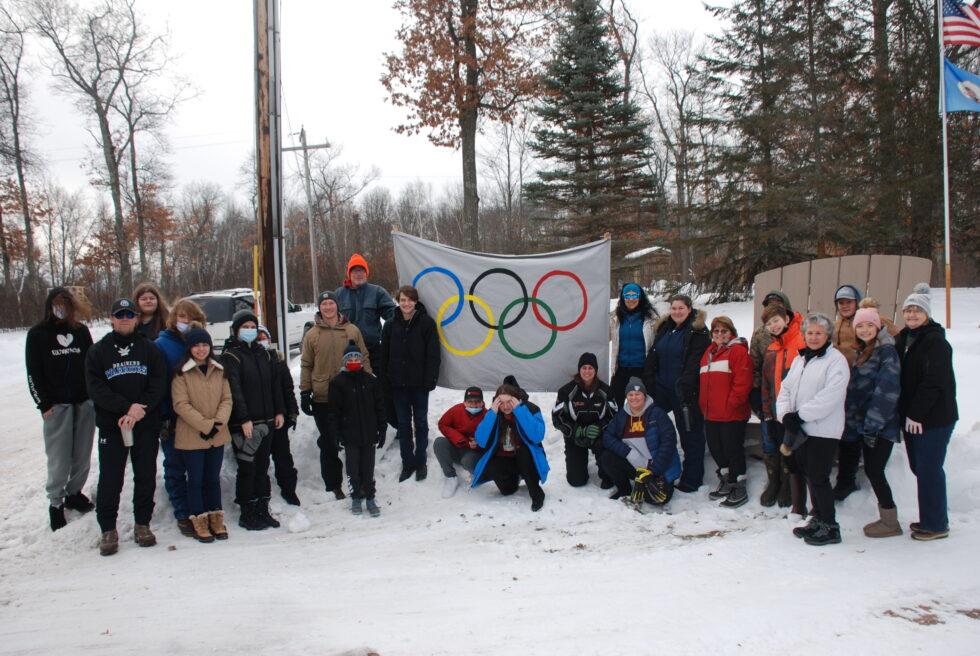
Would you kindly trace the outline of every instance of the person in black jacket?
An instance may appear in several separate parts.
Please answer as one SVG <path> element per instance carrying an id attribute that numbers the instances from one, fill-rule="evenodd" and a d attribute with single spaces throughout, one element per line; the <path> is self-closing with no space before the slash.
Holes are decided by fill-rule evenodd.
<path id="1" fill-rule="evenodd" d="M 669 298 L 670 314 L 662 318 L 656 325 L 654 343 L 647 355 L 642 381 L 647 389 L 653 391 L 656 405 L 666 412 L 673 412 L 674 423 L 677 427 L 684 455 L 682 475 L 674 489 L 688 493 L 696 491 L 703 482 L 704 470 L 705 438 L 703 428 L 703 417 L 698 404 L 700 361 L 704 352 L 710 345 L 711 339 L 706 326 L 706 314 L 702 311 L 693 311 L 691 297 L 677 293 Z"/>
<path id="2" fill-rule="evenodd" d="M 406 481 L 414 473 L 417 481 L 425 480 L 427 473 L 428 424 L 427 419 L 429 393 L 435 389 L 439 374 L 441 352 L 435 323 L 419 300 L 418 292 L 413 286 L 405 285 L 398 289 L 394 297 L 401 310 L 385 323 L 382 332 L 380 369 L 385 387 L 392 395 L 398 424 L 397 431 L 403 467 L 398 482 Z"/>
<path id="3" fill-rule="evenodd" d="M 584 486 L 589 480 L 588 469 L 589 453 L 593 452 L 597 464 L 601 489 L 609 489 L 614 484 L 599 463 L 603 449 L 601 435 L 605 427 L 612 419 L 618 409 L 609 386 L 598 378 L 598 361 L 595 354 L 587 352 L 581 355 L 578 362 L 578 372 L 571 381 L 559 389 L 552 415 L 553 425 L 564 434 L 565 447 L 566 479 L 572 487 Z"/>
<path id="4" fill-rule="evenodd" d="M 352 499 L 352 514 L 362 515 L 362 502 L 366 502 L 367 508 L 372 518 L 381 515 L 375 500 L 376 487 L 374 479 L 375 451 L 383 447 L 385 440 L 384 397 L 380 381 L 361 367 L 363 356 L 355 341 L 350 340 L 343 354 L 344 369 L 329 384 L 328 422 L 329 432 L 345 450 L 346 464 Z"/>
<path id="5" fill-rule="evenodd" d="M 291 453 L 288 431 L 296 428 L 299 409 L 296 399 L 294 384 L 289 367 L 282 352 L 272 350 L 271 334 L 266 327 L 259 325 L 257 342 L 276 356 L 280 384 L 286 409 L 285 425 L 274 431 L 271 449 L 271 459 L 275 469 L 276 480 L 281 492 L 281 496 L 288 504 L 297 506 L 302 505 L 296 493 L 298 476 Z"/>
<path id="6" fill-rule="evenodd" d="M 266 528 L 277 528 L 281 524 L 268 512 L 271 489 L 268 472 L 274 430 L 282 428 L 285 424 L 285 404 L 279 379 L 278 358 L 257 343 L 258 319 L 250 310 L 241 310 L 232 317 L 231 335 L 226 341 L 221 360 L 230 384 L 233 400 L 232 414 L 229 423 L 238 469 L 236 477 L 236 501 L 241 507 L 240 526 L 248 530 L 262 530 Z"/>
<path id="7" fill-rule="evenodd" d="M 26 365 L 29 388 L 43 421 L 43 434 L 47 459 L 47 476 L 46 491 L 49 501 L 49 521 L 52 532 L 67 524 L 64 511 L 66 507 L 83 513 L 91 511 L 95 507 L 82 491 L 89 474 L 95 420 L 94 409 L 85 385 L 84 367 L 85 357 L 93 342 L 89 330 L 81 321 L 85 309 L 68 289 L 55 286 L 46 298 L 44 319 L 29 330 L 26 339 Z"/>
<path id="8" fill-rule="evenodd" d="M 901 388 L 898 404 L 899 421 L 904 425 L 905 441 L 909 462 L 918 484 L 919 521 L 910 525 L 912 539 L 923 541 L 945 538 L 949 533 L 944 465 L 948 444 L 958 417 L 955 376 L 952 364 L 952 348 L 945 338 L 945 330 L 931 318 L 931 304 L 928 284 L 919 283 L 903 305 L 904 327 L 896 338 L 896 345 L 901 364 Z"/>
<path id="9" fill-rule="evenodd" d="M 136 542 L 142 547 L 154 546 L 156 539 L 149 527 L 154 507 L 159 428 L 161 419 L 158 407 L 164 396 L 167 379 L 166 363 L 162 353 L 153 342 L 135 332 L 137 316 L 134 304 L 130 299 L 120 298 L 112 304 L 110 320 L 113 329 L 86 353 L 85 372 L 88 393 L 94 403 L 99 434 L 99 479 L 96 504 L 96 516 L 102 532 L 99 552 L 107 557 L 118 550 L 117 516 L 127 456 L 132 463 L 134 484 L 133 500 Z"/>

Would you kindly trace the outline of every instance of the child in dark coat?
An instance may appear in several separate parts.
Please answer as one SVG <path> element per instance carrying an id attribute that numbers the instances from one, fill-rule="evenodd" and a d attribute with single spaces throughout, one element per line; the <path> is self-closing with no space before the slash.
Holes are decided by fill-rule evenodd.
<path id="1" fill-rule="evenodd" d="M 351 512 L 355 515 L 362 514 L 362 503 L 366 501 L 367 508 L 372 517 L 380 516 L 380 510 L 375 501 L 375 483 L 374 478 L 375 450 L 384 446 L 386 428 L 384 399 L 380 380 L 361 368 L 363 355 L 355 342 L 350 340 L 344 352 L 342 372 L 330 381 L 328 393 L 328 433 L 336 437 L 337 443 L 345 449 L 347 470 L 352 500 Z"/>

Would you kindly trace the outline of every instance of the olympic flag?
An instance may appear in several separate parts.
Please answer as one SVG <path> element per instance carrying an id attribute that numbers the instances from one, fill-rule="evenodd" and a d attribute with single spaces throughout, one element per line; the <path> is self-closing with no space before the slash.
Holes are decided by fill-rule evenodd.
<path id="1" fill-rule="evenodd" d="M 596 353 L 600 366 L 599 376 L 608 383 L 608 354 L 610 243 L 608 239 L 561 251 L 534 255 L 502 255 L 477 253 L 450 247 L 399 232 L 393 232 L 395 260 L 400 283 L 415 286 L 427 311 L 438 327 L 443 354 L 439 385 L 459 389 L 474 385 L 490 391 L 500 385 L 505 376 L 512 373 L 525 391 L 555 391 L 575 374 L 578 357 L 585 351 Z"/>

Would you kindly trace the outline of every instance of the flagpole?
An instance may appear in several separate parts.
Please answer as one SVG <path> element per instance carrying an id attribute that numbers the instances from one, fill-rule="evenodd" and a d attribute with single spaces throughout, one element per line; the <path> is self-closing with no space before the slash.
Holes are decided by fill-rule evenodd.
<path id="1" fill-rule="evenodd" d="M 942 0 L 937 0 L 936 4 L 939 71 L 939 104 L 942 121 L 943 152 L 944 222 L 944 253 L 945 275 L 946 313 L 946 328 L 951 329 L 951 274 L 950 251 L 950 223 L 948 167 L 947 113 L 945 103 L 945 60 L 943 40 Z"/>

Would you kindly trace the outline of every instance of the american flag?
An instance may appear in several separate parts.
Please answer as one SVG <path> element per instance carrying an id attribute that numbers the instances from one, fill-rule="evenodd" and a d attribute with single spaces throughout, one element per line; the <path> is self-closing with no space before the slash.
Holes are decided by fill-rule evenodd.
<path id="1" fill-rule="evenodd" d="M 980 10 L 956 0 L 943 0 L 943 44 L 948 45 L 961 45 L 980 46 Z"/>

